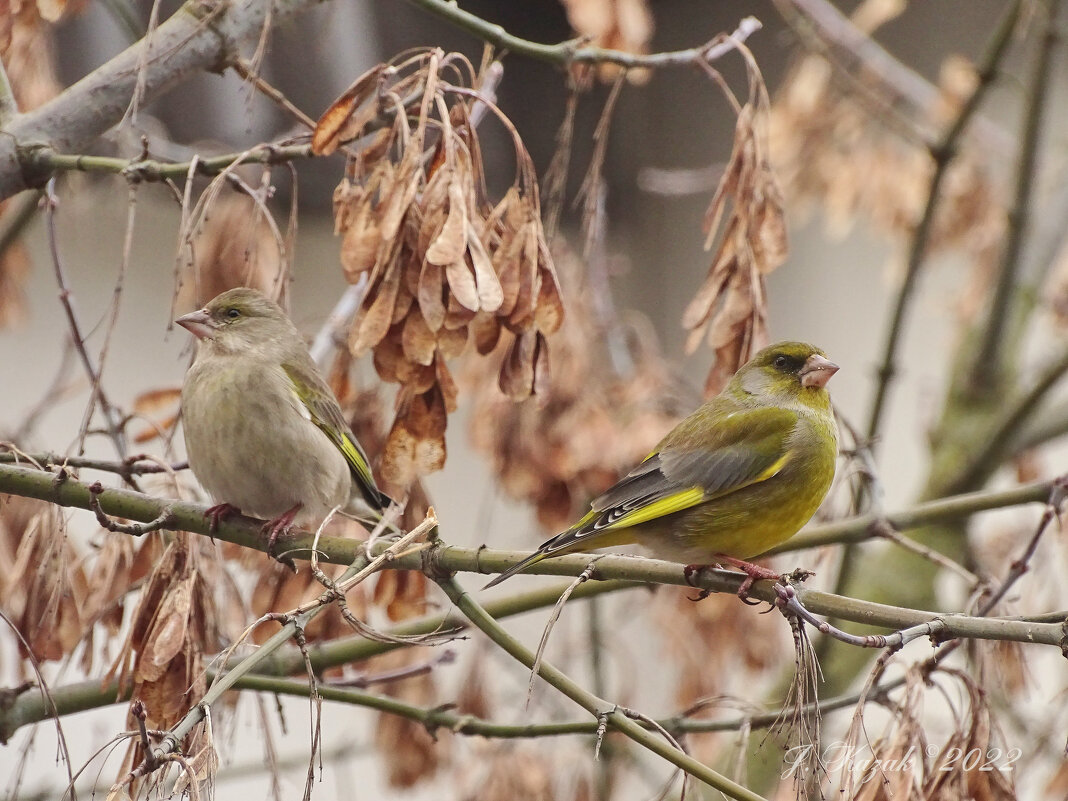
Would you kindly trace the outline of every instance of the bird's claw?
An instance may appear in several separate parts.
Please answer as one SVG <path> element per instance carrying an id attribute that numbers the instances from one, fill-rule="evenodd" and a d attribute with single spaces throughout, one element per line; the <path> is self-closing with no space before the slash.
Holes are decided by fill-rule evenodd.
<path id="1" fill-rule="evenodd" d="M 743 572 L 745 576 L 736 593 L 742 602 L 752 606 L 760 605 L 763 601 L 750 599 L 748 594 L 756 580 L 768 580 L 787 585 L 792 582 L 802 582 L 815 573 L 800 567 L 789 573 L 781 574 L 759 565 L 743 560 L 723 555 L 717 555 L 718 562 L 713 565 L 697 564 L 689 564 L 684 567 L 684 578 L 689 585 L 696 587 L 694 576 L 707 567 L 727 565 Z M 696 602 L 705 599 L 712 591 L 708 589 L 700 589 L 700 593 L 689 600 Z"/>
<path id="2" fill-rule="evenodd" d="M 266 523 L 261 530 L 267 538 L 267 554 L 272 558 L 288 567 L 295 573 L 297 572 L 295 564 L 291 558 L 283 554 L 279 555 L 276 549 L 277 542 L 281 536 L 288 535 L 297 514 L 303 506 L 302 502 L 298 503 L 278 517 Z"/>
<path id="3" fill-rule="evenodd" d="M 240 509 L 228 503 L 220 503 L 209 508 L 204 512 L 204 516 L 209 522 L 208 534 L 213 537 L 218 529 L 219 522 L 233 516 L 241 513 Z"/>
<path id="4" fill-rule="evenodd" d="M 699 589 L 698 595 L 689 598 L 690 601 L 697 602 L 706 598 L 711 594 L 712 590 L 697 587 L 695 583 L 695 575 L 699 573 L 708 566 L 701 564 L 688 564 L 684 566 L 684 579 L 690 586 Z"/>

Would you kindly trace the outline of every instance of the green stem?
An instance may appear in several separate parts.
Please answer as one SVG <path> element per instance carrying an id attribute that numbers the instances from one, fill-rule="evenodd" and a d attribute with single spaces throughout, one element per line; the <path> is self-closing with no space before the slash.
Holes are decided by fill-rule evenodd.
<path id="1" fill-rule="evenodd" d="M 725 42 L 683 50 L 643 55 L 623 51 L 579 45 L 580 40 L 573 40 L 551 45 L 533 42 L 513 35 L 498 24 L 491 23 L 447 0 L 407 0 L 411 3 L 444 19 L 451 24 L 500 49 L 561 66 L 577 63 L 612 63 L 628 69 L 690 66 L 699 60 L 710 62 L 735 49 L 735 43 L 742 42 L 761 27 L 761 23 L 753 17 L 745 17 L 737 28 Z"/>
<path id="2" fill-rule="evenodd" d="M 875 523 L 886 522 L 899 531 L 963 519 L 979 512 L 1031 503 L 1045 503 L 1053 486 L 1053 480 L 1036 482 L 1005 490 L 964 493 L 918 504 L 909 509 L 880 516 L 868 515 L 808 527 L 783 545 L 771 550 L 769 554 L 788 552 L 834 544 L 858 543 L 872 538 L 871 528 Z"/>
<path id="3" fill-rule="evenodd" d="M 317 673 L 332 667 L 360 662 L 405 646 L 398 643 L 374 641 L 360 635 L 336 638 L 326 643 L 310 643 L 308 647 L 309 661 Z M 117 679 L 108 683 L 96 679 L 49 690 L 60 714 L 67 715 L 129 700 L 129 689 L 121 691 Z M 5 744 L 20 727 L 42 721 L 51 716 L 51 708 L 41 692 L 32 690 L 21 694 L 5 705 L 0 692 L 0 745 Z M 554 605 L 565 587 L 555 584 L 486 603 L 487 611 L 498 620 Z M 466 628 L 470 624 L 454 609 L 445 613 L 425 616 L 399 624 L 385 631 L 388 636 L 404 638 Z M 256 675 L 261 678 L 290 676 L 304 668 L 304 657 L 294 645 L 276 651 L 258 663 Z M 584 583 L 573 592 L 571 598 L 578 600 L 642 586 L 632 582 L 601 581 Z M 213 680 L 219 671 L 213 666 L 207 669 L 208 680 Z M 243 688 L 245 679 L 239 677 L 233 686 Z M 214 665 L 217 656 L 205 660 Z"/>
<path id="4" fill-rule="evenodd" d="M 1044 501 L 1048 498 L 1052 481 L 1040 481 L 1007 490 L 972 492 L 923 503 L 879 518 L 868 515 L 810 527 L 770 553 L 793 551 L 835 543 L 854 543 L 873 538 L 869 530 L 873 523 L 884 520 L 899 530 L 963 519 L 978 512 Z M 56 472 L 3 463 L 18 456 L 0 453 L 0 492 L 34 498 L 65 507 L 91 509 L 90 485 L 67 472 Z M 150 496 L 136 491 L 104 487 L 96 497 L 104 513 L 143 523 L 154 521 L 166 510 L 173 514 L 173 528 L 208 535 L 209 524 L 204 515 L 205 505 Z M 446 569 L 470 571 L 486 574 L 500 572 L 529 554 L 522 552 L 464 549 L 449 546 L 440 550 L 438 557 Z M 251 518 L 235 517 L 220 521 L 213 537 L 264 552 L 266 544 L 260 534 L 261 522 Z M 321 537 L 317 546 L 323 561 L 348 565 L 355 557 L 358 543 L 338 537 Z M 586 557 L 573 555 L 546 561 L 530 567 L 531 574 L 577 575 L 589 561 Z M 310 552 L 313 540 L 312 534 L 294 534 L 288 543 L 292 550 Z M 599 561 L 594 575 L 605 578 L 611 564 L 635 564 L 636 560 L 623 557 L 607 557 L 611 562 Z M 101 469 L 121 473 L 121 462 L 100 462 Z M 629 575 L 622 578 L 639 581 L 647 580 L 645 575 Z M 136 473 L 152 471 L 137 469 Z"/>
<path id="5" fill-rule="evenodd" d="M 171 163 L 154 160 L 134 160 L 100 156 L 59 154 L 47 149 L 38 149 L 32 154 L 33 168 L 48 173 L 63 171 L 73 171 L 115 173 L 121 174 L 131 181 L 155 182 L 182 179 L 189 174 L 192 162 Z M 278 164 L 313 156 L 310 144 L 283 146 L 270 144 L 259 146 L 244 152 L 228 154 L 197 160 L 194 173 L 198 175 L 215 175 L 236 164 Z"/>
<path id="6" fill-rule="evenodd" d="M 682 770 L 732 798 L 742 801 L 759 801 L 763 798 L 722 775 L 675 747 L 660 736 L 649 731 L 626 715 L 620 707 L 593 695 L 543 659 L 538 674 L 557 690 L 596 717 L 599 722 L 603 720 L 636 743 L 655 753 Z M 449 598 L 471 622 L 507 653 L 529 669 L 534 668 L 534 654 L 514 638 L 450 576 L 435 579 Z"/>
<path id="7" fill-rule="evenodd" d="M 209 534 L 204 505 L 155 498 L 129 490 L 105 488 L 94 494 L 103 513 L 140 522 L 152 522 L 168 511 L 174 528 L 202 534 Z M 1050 482 L 1042 482 L 999 493 L 974 493 L 918 506 L 911 511 L 887 516 L 889 522 L 904 527 L 929 521 L 961 518 L 977 510 L 1044 500 L 1049 494 Z M 58 475 L 36 469 L 0 464 L 0 490 L 65 506 L 89 509 L 92 496 L 89 486 L 65 473 Z M 850 598 L 802 589 L 799 594 L 812 613 L 873 625 L 900 628 L 914 626 L 938 616 L 933 613 L 871 603 Z M 441 546 L 428 553 L 414 553 L 396 557 L 390 565 L 400 569 L 424 569 L 424 559 L 443 572 L 468 571 L 479 573 L 499 572 L 521 560 L 527 553 Z M 608 555 L 599 558 L 593 576 L 599 579 L 618 579 L 635 584 L 688 585 L 681 565 L 660 560 Z M 240 517 L 220 521 L 213 537 L 258 550 L 266 550 L 266 543 L 260 532 L 262 521 Z M 362 544 L 338 537 L 320 537 L 316 545 L 322 562 L 352 564 Z M 530 574 L 578 576 L 588 565 L 590 557 L 578 554 L 547 560 L 531 567 Z M 740 583 L 740 574 L 706 569 L 699 577 L 696 587 L 719 592 L 736 592 Z M 834 535 L 842 540 L 865 537 L 874 518 L 862 517 L 838 524 Z M 1049 633 L 1014 628 L 1004 621 L 998 621 L 1006 626 L 999 637 L 1015 638 L 1054 645 L 1060 640 Z M 287 543 L 289 553 L 312 550 L 313 535 L 295 535 Z M 751 595 L 772 603 L 777 596 L 766 582 L 758 582 Z M 994 637 L 992 633 L 964 627 L 952 635 Z M 814 544 L 798 534 L 801 546 Z M 829 527 L 813 528 L 813 535 Z"/>

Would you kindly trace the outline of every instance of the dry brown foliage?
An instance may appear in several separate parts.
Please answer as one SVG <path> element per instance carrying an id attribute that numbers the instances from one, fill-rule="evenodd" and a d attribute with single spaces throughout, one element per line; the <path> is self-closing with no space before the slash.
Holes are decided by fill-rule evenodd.
<path id="1" fill-rule="evenodd" d="M 221 185 L 205 194 L 202 213 L 191 237 L 191 262 L 184 264 L 180 277 L 178 295 L 175 306 L 183 311 L 198 308 L 222 292 L 240 286 L 256 288 L 272 298 L 278 298 L 285 266 L 282 260 L 275 231 L 261 206 L 245 194 L 234 192 Z"/>
<path id="2" fill-rule="evenodd" d="M 1011 761 L 993 728 L 985 694 L 969 675 L 953 669 L 941 669 L 933 681 L 950 683 L 945 690 L 936 689 L 924 678 L 921 667 L 915 664 L 908 670 L 905 686 L 890 709 L 892 714 L 882 735 L 870 741 L 864 733 L 864 709 L 858 709 L 841 757 L 829 768 L 840 772 L 838 790 L 855 801 L 954 801 L 961 799 L 980 801 L 1015 801 L 1016 795 L 1013 785 Z M 930 742 L 922 717 L 926 693 L 931 693 L 950 704 L 953 728 L 940 749 Z"/>
<path id="3" fill-rule="evenodd" d="M 63 17 L 80 11 L 85 2 L 8 0 L 0 5 L 0 56 L 7 74 L 19 110 L 24 112 L 35 109 L 58 94 L 62 87 L 56 78 L 52 38 L 52 25 Z M 31 265 L 24 244 L 17 238 L 0 253 L 0 329 L 23 322 L 26 312 L 25 286 Z M 0 203 L 0 220 L 15 208 L 9 200 Z"/>
<path id="4" fill-rule="evenodd" d="M 493 749 L 487 760 L 488 764 L 479 773 L 474 784 L 462 797 L 466 801 L 511 801 L 516 798 L 532 801 L 555 801 L 557 796 L 553 788 L 553 780 L 557 772 L 542 750 L 508 744 L 501 744 Z"/>
<path id="5" fill-rule="evenodd" d="M 15 496 L 0 496 L 0 607 L 23 635 L 36 661 L 60 660 L 72 652 L 82 639 L 86 621 L 82 614 L 89 588 L 83 567 L 67 537 L 65 525 L 57 507 L 43 502 Z M 25 653 L 21 642 L 19 652 Z"/>
<path id="6" fill-rule="evenodd" d="M 547 345 L 555 369 L 551 392 L 539 401 L 516 403 L 492 384 L 491 368 L 484 360 L 471 365 L 462 382 L 474 393 L 469 434 L 476 449 L 490 458 L 494 474 L 506 495 L 534 504 L 540 524 L 553 532 L 571 523 L 593 498 L 611 486 L 621 475 L 646 456 L 681 417 L 677 393 L 650 331 L 639 325 L 633 332 L 620 327 L 606 331 L 589 288 L 569 293 L 570 312 L 560 330 Z M 580 270 L 575 255 L 561 246 L 556 255 L 570 277 Z M 629 366 L 614 367 L 611 347 L 624 352 Z"/>
<path id="7" fill-rule="evenodd" d="M 686 348 L 691 354 L 706 337 L 717 359 L 706 381 L 705 394 L 709 397 L 718 393 L 737 369 L 767 342 L 765 276 L 787 259 L 787 237 L 783 199 L 769 160 L 768 131 L 770 104 L 765 84 L 754 59 L 744 48 L 739 48 L 746 58 L 750 93 L 743 107 L 728 93 L 738 112 L 732 154 L 705 215 L 706 250 L 718 240 L 707 278 L 684 312 L 682 324 L 689 332 Z"/>
<path id="8" fill-rule="evenodd" d="M 448 760 L 451 742 L 446 735 L 436 738 L 419 722 L 396 715 L 379 712 L 375 729 L 375 744 L 382 757 L 390 786 L 400 788 L 409 788 L 433 776 L 441 765 Z M 436 693 L 434 677 L 429 672 L 385 684 L 382 690 L 390 696 L 416 706 L 429 707 L 434 705 Z M 399 669 L 425 659 L 425 649 L 409 648 L 391 652 L 375 659 L 372 663 L 376 669 Z"/>
<path id="9" fill-rule="evenodd" d="M 654 31 L 654 19 L 647 0 L 562 0 L 569 24 L 583 41 L 593 46 L 638 54 L 646 54 Z M 615 80 L 621 69 L 617 64 L 602 63 L 594 66 L 575 65 L 574 70 L 591 71 L 602 81 L 610 82 Z M 647 70 L 629 70 L 626 78 L 632 82 L 644 82 L 648 77 Z"/>
<path id="10" fill-rule="evenodd" d="M 904 242 L 909 242 L 926 204 L 934 162 L 926 146 L 901 128 L 887 124 L 886 109 L 893 105 L 877 75 L 863 74 L 850 86 L 837 79 L 833 67 L 819 55 L 806 55 L 793 68 L 775 98 L 770 127 L 771 154 L 787 194 L 795 204 L 819 203 L 832 232 L 846 233 L 858 217 L 870 221 L 875 228 Z M 962 313 L 971 314 L 980 306 L 1005 233 L 1005 207 L 987 155 L 965 142 L 945 175 L 928 245 L 928 253 L 951 249 L 961 250 L 974 267 L 976 280 L 969 284 L 960 301 Z M 942 95 L 923 127 L 933 120 L 945 127 L 974 83 L 974 69 L 955 57 L 943 69 Z"/>
<path id="11" fill-rule="evenodd" d="M 1016 797 L 1012 779 L 1013 774 L 1002 769 L 1002 763 L 990 757 L 996 738 L 993 730 L 990 712 L 984 693 L 966 674 L 953 672 L 966 694 L 966 707 L 957 719 L 957 727 L 933 761 L 921 797 L 926 801 L 948 801 L 952 799 L 971 798 L 981 801 L 1015 801 Z"/>
<path id="12" fill-rule="evenodd" d="M 364 75 L 324 113 L 313 136 L 313 149 L 324 154 L 353 142 L 344 178 L 334 192 L 336 232 L 342 237 L 341 263 L 349 282 L 368 282 L 361 313 L 350 331 L 349 347 L 355 357 L 373 348 L 375 368 L 383 379 L 400 384 L 396 416 L 384 449 L 380 472 L 387 482 L 403 487 L 444 465 L 446 416 L 456 408 L 457 388 L 447 363 L 474 344 L 479 354 L 491 353 L 506 330 L 510 346 L 499 373 L 500 388 L 517 400 L 545 390 L 548 374 L 546 336 L 558 330 L 564 314 L 555 272 L 542 229 L 536 181 L 532 163 L 511 123 L 476 88 L 480 82 L 469 62 L 461 56 L 428 49 L 395 64 L 381 64 Z M 475 116 L 491 110 L 512 134 L 518 164 L 513 184 L 496 204 L 486 194 Z M 383 114 L 393 115 L 383 128 L 379 120 Z"/>
<path id="13" fill-rule="evenodd" d="M 214 651 L 219 642 L 216 627 L 218 617 L 211 582 L 203 575 L 198 537 L 177 531 L 145 583 L 122 653 L 111 669 L 122 687 L 130 686 L 133 697 L 143 702 L 147 716 L 145 723 L 150 729 L 166 729 L 178 722 L 203 695 L 206 689 L 202 660 L 204 653 Z M 127 770 L 142 759 L 139 746 L 132 744 L 127 759 Z"/>

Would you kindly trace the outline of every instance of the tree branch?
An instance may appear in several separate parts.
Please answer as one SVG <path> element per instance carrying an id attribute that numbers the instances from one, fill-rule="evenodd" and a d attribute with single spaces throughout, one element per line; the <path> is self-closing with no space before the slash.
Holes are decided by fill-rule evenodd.
<path id="1" fill-rule="evenodd" d="M 0 491 L 30 497 L 64 506 L 90 509 L 94 495 L 103 513 L 141 522 L 151 522 L 169 509 L 174 528 L 207 535 L 265 552 L 267 544 L 261 533 L 262 521 L 240 516 L 220 521 L 214 532 L 210 532 L 205 505 L 154 497 L 124 489 L 104 488 L 98 493 L 63 469 L 56 474 L 24 467 L 0 464 Z M 1018 639 L 1025 642 L 1059 646 L 1063 635 L 1060 626 L 1028 621 L 976 618 L 884 605 L 799 587 L 798 598 L 813 613 L 891 629 L 902 629 L 940 618 L 951 622 L 947 635 L 991 639 Z M 703 570 L 693 583 L 688 582 L 681 565 L 660 560 L 617 555 L 601 555 L 592 574 L 597 580 L 616 579 L 637 583 L 695 587 L 723 593 L 735 593 L 744 577 L 740 574 L 721 570 Z M 397 556 L 391 566 L 402 569 L 429 569 L 432 573 L 473 572 L 481 574 L 500 572 L 530 554 L 443 545 L 430 551 Z M 964 516 L 981 508 L 994 508 L 994 499 L 1003 506 L 1048 499 L 1052 483 L 1044 482 L 1002 493 L 972 494 L 920 506 L 910 512 L 887 516 L 900 529 L 909 518 L 917 525 L 931 515 L 941 520 L 950 515 Z M 287 554 L 311 553 L 313 545 L 322 561 L 352 565 L 364 544 L 345 538 L 299 534 L 286 541 Z M 580 554 L 548 559 L 529 568 L 531 574 L 576 576 L 589 566 L 590 556 Z M 778 597 L 768 582 L 758 582 L 750 593 L 752 597 L 772 603 Z M 866 531 L 872 521 L 865 517 L 841 524 L 856 532 Z"/>
<path id="2" fill-rule="evenodd" d="M 970 387 L 994 386 L 1001 375 L 1007 324 L 1014 304 L 1018 302 L 1017 281 L 1025 239 L 1031 217 L 1034 184 L 1036 177 L 1038 149 L 1044 118 L 1053 102 L 1049 92 L 1054 47 L 1062 35 L 1056 26 L 1060 0 L 1048 0 L 1034 5 L 1041 27 L 1040 42 L 1027 93 L 1024 130 L 1021 134 L 1013 206 L 1010 210 L 1007 238 L 982 335 L 981 344 L 975 355 L 968 378 Z"/>
<path id="3" fill-rule="evenodd" d="M 33 153 L 44 148 L 59 153 L 75 153 L 85 149 L 104 132 L 121 121 L 138 87 L 142 63 L 141 89 L 143 101 L 150 102 L 195 73 L 205 70 L 220 71 L 240 57 L 239 47 L 251 37 L 259 35 L 269 14 L 274 24 L 319 5 L 319 0 L 210 0 L 203 2 L 191 0 L 150 34 L 42 106 L 30 112 L 17 116 L 4 125 L 0 143 L 0 198 L 6 198 L 24 189 L 42 185 L 52 173 L 34 165 Z M 150 57 L 145 59 L 146 48 L 151 48 Z"/>
<path id="4" fill-rule="evenodd" d="M 904 318 L 910 306 L 920 269 L 926 256 L 928 243 L 934 222 L 935 212 L 940 200 L 941 186 L 965 128 L 997 76 L 1000 64 L 1006 53 L 1020 13 L 1020 1 L 1014 0 L 1005 11 L 978 69 L 978 82 L 975 89 L 963 104 L 957 116 L 937 144 L 931 148 L 934 165 L 925 208 L 913 235 L 904 276 L 889 323 L 880 366 L 877 373 L 878 381 L 867 428 L 868 441 L 874 441 L 879 434 L 889 386 L 895 375 L 898 344 L 904 329 Z"/>
<path id="5" fill-rule="evenodd" d="M 409 2 L 442 18 L 455 26 L 500 49 L 562 66 L 578 63 L 613 63 L 626 69 L 637 68 L 655 68 L 693 65 L 697 61 L 711 62 L 734 50 L 737 45 L 762 28 L 761 22 L 752 16 L 742 19 L 737 28 L 727 39 L 684 50 L 643 55 L 622 51 L 581 45 L 581 40 L 572 40 L 552 45 L 533 42 L 514 36 L 501 26 L 487 21 L 476 15 L 461 9 L 456 3 L 445 0 L 408 0 Z"/>
<path id="6" fill-rule="evenodd" d="M 762 797 L 723 776 L 669 743 L 626 715 L 620 707 L 593 695 L 543 659 L 539 668 L 539 675 L 560 692 L 596 717 L 599 721 L 606 720 L 608 724 L 635 742 L 662 757 L 672 764 L 731 798 L 750 801 L 759 801 Z M 435 579 L 444 592 L 471 622 L 507 653 L 529 669 L 535 666 L 534 654 L 510 635 L 452 577 Z"/>
<path id="7" fill-rule="evenodd" d="M 35 171 L 46 173 L 62 171 L 100 172 L 121 174 L 130 182 L 157 182 L 187 178 L 192 166 L 194 174 L 212 176 L 238 164 L 280 164 L 312 156 L 310 144 L 292 145 L 263 144 L 240 153 L 234 153 L 206 158 L 198 158 L 193 162 L 164 162 L 155 160 L 127 159 L 77 154 L 70 155 L 56 153 L 49 149 L 35 150 L 29 157 Z"/>

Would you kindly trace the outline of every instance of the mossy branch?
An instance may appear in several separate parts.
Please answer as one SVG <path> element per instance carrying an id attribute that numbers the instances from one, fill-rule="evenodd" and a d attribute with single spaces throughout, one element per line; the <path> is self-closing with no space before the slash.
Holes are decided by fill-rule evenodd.
<path id="1" fill-rule="evenodd" d="M 0 464 L 0 492 L 35 498 L 61 506 L 91 510 L 94 499 L 103 513 L 140 522 L 152 522 L 168 511 L 176 529 L 209 535 L 209 521 L 204 515 L 206 505 L 158 498 L 130 490 L 111 488 L 95 489 L 64 470 L 55 473 L 14 465 Z M 944 617 L 935 613 L 885 605 L 799 587 L 798 595 L 812 613 L 897 630 Z M 439 545 L 430 551 L 399 556 L 390 563 L 393 568 L 428 570 L 432 573 L 472 572 L 482 574 L 498 573 L 520 561 L 528 553 Z M 935 519 L 962 518 L 975 511 L 992 508 L 992 499 L 1004 507 L 1047 499 L 1051 484 L 1041 483 L 990 496 L 981 492 L 925 506 L 887 518 L 900 523 L 910 515 L 914 524 L 923 524 L 925 514 Z M 1059 646 L 1061 639 L 1059 626 L 953 615 L 947 636 L 1013 640 Z M 630 556 L 604 555 L 598 560 L 592 574 L 597 579 L 690 587 L 681 564 Z M 286 552 L 296 558 L 310 553 L 314 540 L 321 561 L 351 565 L 359 555 L 363 544 L 352 540 L 326 536 L 316 539 L 310 534 L 296 534 L 286 542 Z M 220 522 L 212 534 L 216 538 L 265 552 L 267 543 L 260 530 L 262 522 L 248 517 L 234 517 Z M 589 557 L 581 554 L 554 558 L 531 567 L 530 574 L 578 576 L 589 564 Z M 735 593 L 743 577 L 730 571 L 702 570 L 692 586 L 717 592 Z M 843 525 L 840 535 L 868 530 L 873 520 L 863 516 Z M 773 604 L 777 596 L 767 582 L 758 582 L 750 595 Z"/>

